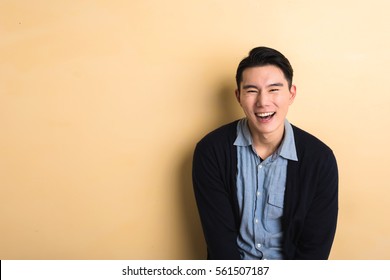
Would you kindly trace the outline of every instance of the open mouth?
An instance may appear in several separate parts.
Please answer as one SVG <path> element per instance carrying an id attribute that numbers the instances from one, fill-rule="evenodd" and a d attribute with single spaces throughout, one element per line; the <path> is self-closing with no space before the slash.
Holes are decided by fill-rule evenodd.
<path id="1" fill-rule="evenodd" d="M 271 119 L 276 113 L 277 112 L 269 112 L 265 113 L 255 113 L 256 117 L 263 121 L 266 121 Z"/>

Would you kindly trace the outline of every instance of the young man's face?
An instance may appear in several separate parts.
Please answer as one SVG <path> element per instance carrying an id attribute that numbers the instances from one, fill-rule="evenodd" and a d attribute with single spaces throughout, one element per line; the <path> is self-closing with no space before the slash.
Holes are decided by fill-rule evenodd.
<path id="1" fill-rule="evenodd" d="M 273 65 L 265 65 L 267 66 L 254 67 L 245 69 L 242 74 L 242 81 L 240 85 L 240 89 L 236 91 L 237 98 L 248 120 L 249 127 L 252 133 L 259 134 L 263 136 L 279 135 L 283 135 L 284 129 L 284 123 L 289 107 L 293 102 L 296 94 L 296 89 L 293 84 L 290 89 L 286 79 L 281 69 Z"/>

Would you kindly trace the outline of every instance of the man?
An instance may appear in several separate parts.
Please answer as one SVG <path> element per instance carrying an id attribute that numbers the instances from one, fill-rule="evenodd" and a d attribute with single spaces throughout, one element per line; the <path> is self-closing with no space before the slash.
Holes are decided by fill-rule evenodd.
<path id="1" fill-rule="evenodd" d="M 223 126 L 205 136 L 196 146 L 193 161 L 193 186 L 206 242 L 209 259 L 328 259 L 335 234 L 338 210 L 338 172 L 336 160 L 331 149 L 315 137 L 291 124 L 286 119 L 287 112 L 296 95 L 296 86 L 292 84 L 293 70 L 287 58 L 276 50 L 265 47 L 254 48 L 239 64 L 236 75 L 237 88 L 236 97 L 246 116 L 245 118 Z"/>

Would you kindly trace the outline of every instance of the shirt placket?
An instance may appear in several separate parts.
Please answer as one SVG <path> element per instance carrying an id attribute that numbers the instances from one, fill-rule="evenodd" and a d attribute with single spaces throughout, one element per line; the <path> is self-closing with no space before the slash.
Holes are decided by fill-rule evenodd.
<path id="1" fill-rule="evenodd" d="M 262 223 L 263 218 L 264 198 L 264 189 L 265 167 L 265 161 L 261 162 L 259 157 L 257 155 L 257 162 L 256 169 L 257 179 L 255 201 L 254 218 L 253 222 L 254 226 L 254 236 L 255 248 L 259 251 L 263 253 L 263 246 L 265 242 L 265 236 L 263 236 Z"/>

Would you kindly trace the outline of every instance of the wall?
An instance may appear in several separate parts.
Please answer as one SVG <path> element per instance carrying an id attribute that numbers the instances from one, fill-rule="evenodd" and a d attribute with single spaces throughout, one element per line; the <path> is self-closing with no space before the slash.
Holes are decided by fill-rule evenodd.
<path id="1" fill-rule="evenodd" d="M 338 159 L 340 175 L 340 216 L 331 259 L 390 259 L 390 226 L 388 222 L 390 190 L 388 180 L 390 151 L 389 147 L 390 133 L 388 70 L 390 66 L 389 2 L 384 0 L 358 1 L 311 1 L 307 0 L 287 1 L 222 0 L 182 1 L 177 0 L 43 1 L 1 0 L 0 8 L 0 259 L 197 259 L 205 257 L 205 247 L 192 191 L 191 178 L 191 158 L 194 145 L 209 130 L 243 115 L 234 99 L 234 76 L 237 64 L 253 46 L 262 45 L 271 46 L 283 52 L 293 64 L 298 94 L 289 114 L 290 121 L 316 135 L 332 147 Z"/>

